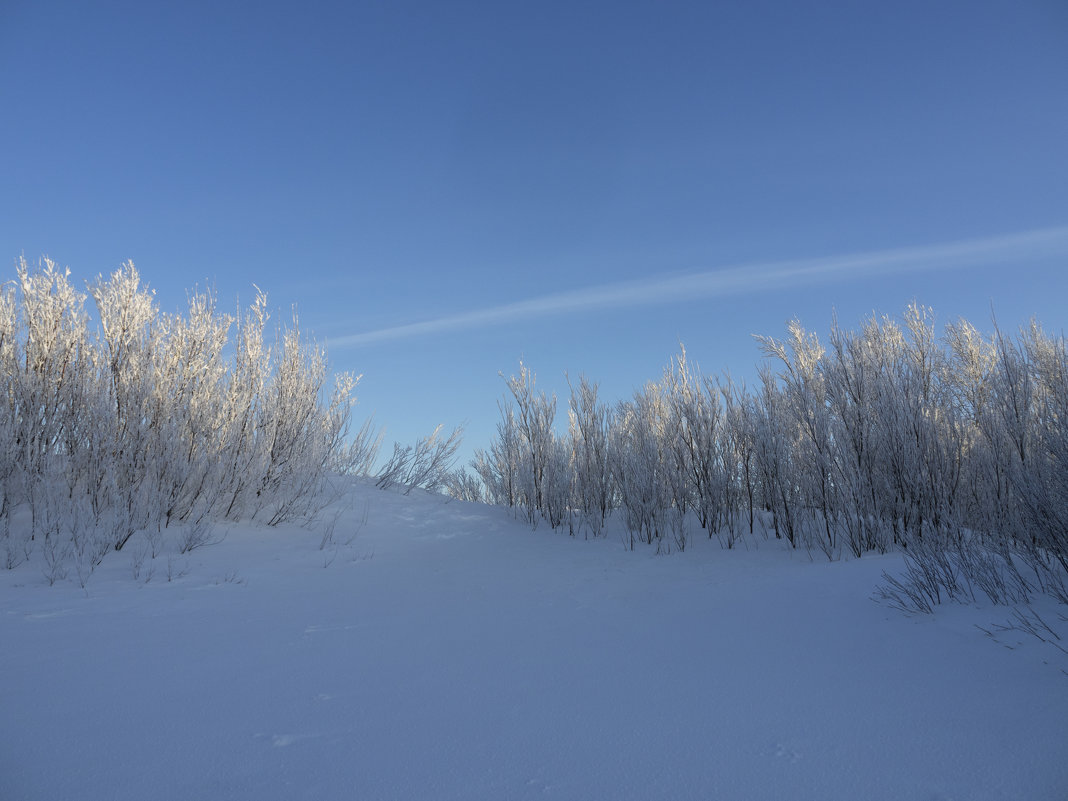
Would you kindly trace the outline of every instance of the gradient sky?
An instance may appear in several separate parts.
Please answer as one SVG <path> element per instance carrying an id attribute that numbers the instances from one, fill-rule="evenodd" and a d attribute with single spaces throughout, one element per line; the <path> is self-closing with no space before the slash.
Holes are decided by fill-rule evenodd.
<path id="1" fill-rule="evenodd" d="M 0 258 L 51 256 L 81 282 L 132 258 L 168 312 L 178 308 L 193 285 L 215 285 L 224 309 L 252 300 L 254 283 L 266 290 L 280 318 L 296 303 L 304 329 L 327 342 L 333 368 L 363 373 L 358 418 L 373 412 L 392 438 L 408 441 L 442 423 L 469 422 L 465 452 L 489 443 L 504 382 L 523 357 L 545 387 L 566 396 L 565 371 L 600 380 L 604 397 L 617 400 L 660 373 L 681 340 L 704 371 L 752 379 L 760 354 L 750 334 L 780 334 L 791 316 L 822 334 L 834 313 L 851 328 L 873 312 L 896 315 L 913 299 L 933 307 L 942 323 L 963 316 L 988 329 L 991 312 L 1010 330 L 1035 315 L 1052 331 L 1064 330 L 1068 296 L 1068 6 L 1062 0 L 839 2 L 178 2 L 0 2 Z"/>

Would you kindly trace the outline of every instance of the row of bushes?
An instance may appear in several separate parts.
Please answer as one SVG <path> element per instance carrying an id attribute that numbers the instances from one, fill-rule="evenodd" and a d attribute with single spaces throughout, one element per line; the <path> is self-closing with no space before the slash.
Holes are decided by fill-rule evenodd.
<path id="1" fill-rule="evenodd" d="M 23 559 L 38 543 L 51 564 L 73 556 L 80 569 L 92 569 L 109 549 L 120 550 L 137 531 L 158 532 L 173 526 L 189 533 L 183 547 L 194 545 L 207 520 L 251 518 L 273 525 L 314 514 L 321 504 L 327 476 L 332 471 L 362 471 L 370 465 L 377 444 L 367 427 L 353 440 L 348 434 L 357 376 L 342 374 L 329 389 L 324 350 L 301 339 L 297 318 L 279 330 L 269 331 L 266 295 L 259 291 L 248 310 L 232 315 L 219 312 L 211 292 L 193 293 L 185 314 L 163 314 L 132 263 L 90 284 L 87 293 L 76 291 L 67 272 L 48 260 L 33 270 L 23 258 L 17 266 L 17 280 L 0 292 L 0 454 L 0 540 L 8 567 Z M 86 303 L 90 295 L 97 315 L 92 320 Z"/>
<path id="2" fill-rule="evenodd" d="M 775 536 L 835 558 L 845 550 L 856 555 L 902 547 L 921 581 L 920 602 L 905 598 L 911 607 L 983 592 L 995 601 L 1023 600 L 1031 590 L 1050 591 L 1068 603 L 1064 580 L 1068 566 L 1068 362 L 1064 337 L 1049 337 L 1035 322 L 1012 338 L 997 330 L 986 336 L 963 320 L 937 334 L 930 311 L 913 304 L 900 321 L 873 318 L 857 333 L 833 325 L 826 345 L 793 321 L 785 339 L 757 338 L 768 360 L 754 389 L 702 374 L 681 352 L 661 377 L 614 406 L 599 401 L 596 385 L 584 378 L 570 390 L 567 434 L 556 433 L 556 396 L 536 391 L 534 374 L 524 366 L 509 380 L 496 437 L 488 451 L 478 451 L 472 465 L 480 481 L 463 473 L 452 482 L 455 494 L 515 507 L 530 520 L 598 535 L 612 510 L 620 511 L 631 547 L 642 541 L 663 549 L 684 548 L 694 525 L 723 538 L 728 547 L 755 527 L 763 511 Z"/>

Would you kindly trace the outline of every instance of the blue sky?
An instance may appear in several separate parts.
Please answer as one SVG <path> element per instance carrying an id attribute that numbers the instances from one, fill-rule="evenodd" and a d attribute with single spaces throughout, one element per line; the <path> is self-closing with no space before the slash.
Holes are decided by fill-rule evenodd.
<path id="1" fill-rule="evenodd" d="M 1034 314 L 1052 331 L 1064 329 L 1068 278 L 1068 7 L 1060 0 L 909 2 L 604 2 L 91 3 L 0 1 L 0 178 L 0 258 L 50 256 L 84 280 L 132 258 L 168 312 L 179 307 L 191 286 L 214 284 L 225 308 L 251 300 L 254 283 L 266 290 L 280 318 L 296 303 L 303 327 L 327 343 L 334 369 L 364 373 L 358 416 L 374 412 L 392 439 L 410 440 L 438 424 L 468 421 L 467 450 L 489 443 L 506 374 L 523 358 L 545 387 L 566 396 L 565 371 L 599 379 L 605 396 L 616 400 L 658 374 L 682 341 L 702 369 L 751 379 L 760 356 L 750 334 L 780 334 L 791 316 L 822 333 L 834 312 L 850 327 L 872 313 L 898 314 L 913 299 L 933 307 L 942 322 L 962 316 L 986 327 L 992 308 L 1010 329 Z"/>

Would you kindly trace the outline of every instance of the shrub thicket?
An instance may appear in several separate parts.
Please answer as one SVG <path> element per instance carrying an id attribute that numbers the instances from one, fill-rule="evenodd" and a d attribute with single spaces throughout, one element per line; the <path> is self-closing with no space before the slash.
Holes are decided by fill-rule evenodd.
<path id="1" fill-rule="evenodd" d="M 472 462 L 490 501 L 522 509 L 529 520 L 600 534 L 609 511 L 620 510 L 631 548 L 641 541 L 665 549 L 686 547 L 688 525 L 700 527 L 730 547 L 763 519 L 769 534 L 829 556 L 903 548 L 909 570 L 905 580 L 883 586 L 884 598 L 906 608 L 924 608 L 945 598 L 975 598 L 979 592 L 995 602 L 1023 601 L 1032 591 L 1048 592 L 1068 603 L 1068 360 L 1064 337 L 1050 337 L 1035 322 L 1012 338 L 998 331 L 986 336 L 963 320 L 938 335 L 929 310 L 913 304 L 899 321 L 874 317 L 856 333 L 833 326 L 826 346 L 793 321 L 784 339 L 757 337 L 766 361 L 756 389 L 702 376 L 681 351 L 660 378 L 613 407 L 598 402 L 596 386 L 585 379 L 570 393 L 568 433 L 558 434 L 553 424 L 557 398 L 534 391 L 534 375 L 524 366 L 508 383 L 496 440 Z"/>
<path id="2" fill-rule="evenodd" d="M 0 294 L 0 540 L 9 567 L 40 547 L 52 581 L 73 565 L 84 578 L 109 549 L 120 550 L 137 532 L 146 532 L 156 552 L 161 531 L 175 525 L 185 530 L 181 542 L 202 541 L 204 528 L 212 520 L 251 518 L 272 525 L 313 515 L 321 506 L 328 472 L 368 469 L 378 443 L 367 426 L 351 441 L 348 435 L 357 377 L 342 373 L 329 389 L 324 350 L 302 339 L 296 317 L 279 331 L 268 330 L 267 298 L 259 290 L 249 309 L 235 315 L 220 313 L 210 292 L 192 294 L 185 315 L 162 313 L 131 262 L 88 286 L 88 294 L 75 290 L 66 271 L 47 260 L 32 270 L 22 258 L 17 267 L 17 279 Z M 92 320 L 85 302 L 91 295 L 97 318 Z"/>

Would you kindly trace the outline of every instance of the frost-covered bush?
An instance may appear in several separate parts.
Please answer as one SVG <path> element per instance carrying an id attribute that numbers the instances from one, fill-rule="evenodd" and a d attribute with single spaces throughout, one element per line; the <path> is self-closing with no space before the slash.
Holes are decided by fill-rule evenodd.
<path id="1" fill-rule="evenodd" d="M 615 495 L 612 474 L 611 434 L 614 424 L 614 416 L 610 407 L 598 401 L 598 387 L 582 375 L 578 387 L 571 386 L 568 411 L 571 485 L 569 491 L 579 518 L 578 524 L 583 530 L 591 532 L 596 536 L 601 533 L 614 504 Z"/>
<path id="2" fill-rule="evenodd" d="M 47 260 L 34 269 L 21 259 L 15 281 L 0 293 L 0 466 L 0 538 L 8 566 L 39 546 L 53 581 L 71 560 L 80 577 L 96 565 L 109 547 L 119 551 L 137 532 L 159 532 L 176 524 L 203 531 L 208 519 L 249 517 L 272 524 L 313 514 L 319 508 L 327 472 L 345 463 L 361 465 L 374 450 L 365 431 L 352 446 L 347 440 L 356 376 L 339 375 L 331 392 L 326 385 L 327 364 L 322 349 L 303 340 L 296 320 L 276 334 L 268 330 L 267 298 L 260 291 L 248 311 L 234 316 L 219 313 L 211 293 L 193 293 L 185 314 L 163 314 L 131 262 L 89 284 L 88 293 L 76 291 L 66 271 Z M 91 296 L 96 316 L 93 320 L 85 303 Z"/>
<path id="3" fill-rule="evenodd" d="M 635 393 L 631 401 L 621 403 L 616 412 L 617 425 L 613 442 L 613 466 L 620 507 L 623 511 L 628 534 L 628 546 L 634 548 L 635 539 L 648 544 L 656 544 L 659 549 L 669 549 L 673 538 L 680 549 L 685 547 L 685 503 L 683 483 L 685 478 L 674 459 L 677 454 L 674 424 L 662 387 L 653 382 Z"/>

